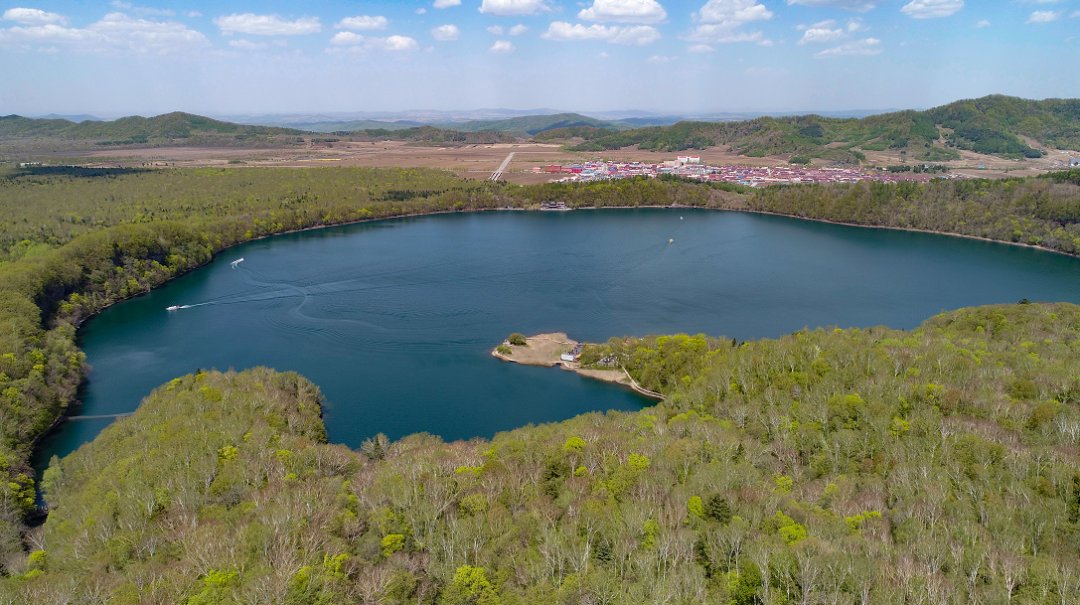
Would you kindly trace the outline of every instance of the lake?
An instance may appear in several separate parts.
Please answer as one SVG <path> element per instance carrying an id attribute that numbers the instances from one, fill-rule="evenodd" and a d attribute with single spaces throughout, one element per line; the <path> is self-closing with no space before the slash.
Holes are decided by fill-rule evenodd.
<path id="1" fill-rule="evenodd" d="M 963 306 L 1031 300 L 1080 302 L 1080 260 L 1035 250 L 946 236 L 841 226 L 768 216 L 716 211 L 643 209 L 558 212 L 503 212 L 444 215 L 374 222 L 283 235 L 252 242 L 222 253 L 213 263 L 144 296 L 113 306 L 85 324 L 79 341 L 93 369 L 73 415 L 94 416 L 130 412 L 149 391 L 172 378 L 201 369 L 241 369 L 261 365 L 300 372 L 318 384 L 326 397 L 325 417 L 330 440 L 353 447 L 380 431 L 393 438 L 428 431 L 449 440 L 491 435 L 526 424 L 555 421 L 593 410 L 634 410 L 650 403 L 628 390 L 557 370 L 500 363 L 488 351 L 509 334 L 564 331 L 577 340 L 598 341 L 612 336 L 688 332 L 748 339 L 777 336 L 811 326 L 912 328 L 938 312 Z M 39 466 L 54 454 L 64 455 L 95 436 L 111 419 L 70 420 L 44 441 L 38 455 Z M 169 313 L 170 305 L 197 305 Z M 246 259 L 233 269 L 229 261 Z"/>

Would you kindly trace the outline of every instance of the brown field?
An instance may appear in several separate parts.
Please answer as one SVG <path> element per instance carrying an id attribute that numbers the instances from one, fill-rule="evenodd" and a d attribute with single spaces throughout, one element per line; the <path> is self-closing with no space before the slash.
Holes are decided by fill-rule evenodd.
<path id="1" fill-rule="evenodd" d="M 415 145 L 397 141 L 369 142 L 340 141 L 268 148 L 204 147 L 111 148 L 107 149 L 86 148 L 55 151 L 39 158 L 48 161 L 64 160 L 93 166 L 246 167 L 266 166 L 305 167 L 337 165 L 375 167 L 422 167 L 449 170 L 465 178 L 486 179 L 510 152 L 516 154 L 503 179 L 520 184 L 542 183 L 553 179 L 550 175 L 533 173 L 532 168 L 549 164 L 564 164 L 596 159 L 627 161 L 658 162 L 672 159 L 681 153 L 701 156 L 703 163 L 718 165 L 772 166 L 787 165 L 788 156 L 747 157 L 732 153 L 723 147 L 681 152 L 644 151 L 633 148 L 600 152 L 573 152 L 564 150 L 560 145 L 528 142 L 440 147 Z M 1033 160 L 1012 160 L 962 151 L 962 161 L 945 162 L 958 174 L 975 177 L 1028 176 L 1063 167 L 1070 156 L 1069 152 L 1045 149 L 1047 156 Z M 867 152 L 867 164 L 890 165 L 901 163 L 898 152 Z M 827 164 L 819 159 L 814 164 Z"/>

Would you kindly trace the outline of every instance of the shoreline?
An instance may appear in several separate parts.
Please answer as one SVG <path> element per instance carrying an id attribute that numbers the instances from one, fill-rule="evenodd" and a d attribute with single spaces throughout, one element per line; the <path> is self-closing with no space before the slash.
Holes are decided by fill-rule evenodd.
<path id="1" fill-rule="evenodd" d="M 77 345 L 82 325 L 105 310 L 117 304 L 146 294 L 182 276 L 210 265 L 223 252 L 248 243 L 279 236 L 372 222 L 454 214 L 466 214 L 492 212 L 550 212 L 541 209 L 539 203 L 526 206 L 502 206 L 491 208 L 440 210 L 410 212 L 379 217 L 372 217 L 327 224 L 322 224 L 265 234 L 231 243 L 214 252 L 207 263 L 195 266 L 174 275 L 164 282 L 138 294 L 114 301 L 83 317 L 75 324 Z M 946 236 L 1020 247 L 1076 258 L 1080 256 L 1043 246 L 1001 240 L 946 231 L 853 223 L 747 208 L 682 204 L 666 205 L 633 205 L 589 206 L 575 207 L 568 210 L 585 210 L 680 209 L 692 209 L 764 215 L 850 227 L 899 231 Z M 54 419 L 48 428 L 33 440 L 30 453 L 31 462 L 37 458 L 40 443 L 60 429 L 67 420 L 71 408 L 83 404 L 77 397 L 69 402 Z M 663 396 L 641 387 L 624 384 L 644 396 L 661 400 Z M 591 377 L 600 380 L 605 379 L 595 376 Z M 627 373 L 626 378 L 633 381 Z M 498 357 L 493 350 L 492 355 Z M 82 383 L 86 381 L 85 374 Z"/>
<path id="2" fill-rule="evenodd" d="M 599 206 L 586 206 L 568 209 L 573 210 L 635 209 L 690 209 L 751 214 L 770 216 L 848 227 L 917 233 L 952 237 L 1025 248 L 1051 253 L 1068 257 L 1080 259 L 1080 254 L 1075 254 L 1039 245 L 1007 241 L 980 236 L 947 231 L 895 226 L 855 223 L 822 218 L 816 218 L 793 214 L 748 208 L 719 207 L 678 204 L 671 205 Z M 528 208 L 515 208 L 513 210 L 532 211 Z"/>
<path id="3" fill-rule="evenodd" d="M 515 364 L 554 368 L 572 372 L 584 377 L 625 387 L 647 398 L 660 402 L 665 399 L 663 394 L 643 388 L 623 367 L 606 369 L 582 367 L 576 360 L 577 356 L 573 352 L 590 343 L 581 343 L 570 338 L 563 332 L 539 334 L 527 337 L 524 345 L 513 345 L 507 340 L 491 350 L 491 356 L 501 361 Z M 510 353 L 500 352 L 503 347 L 509 348 Z M 573 361 L 566 359 L 565 354 L 574 357 Z"/>
<path id="4" fill-rule="evenodd" d="M 728 211 L 780 217 L 855 228 L 884 230 L 945 236 L 1025 248 L 1046 252 L 1073 258 L 1080 258 L 1080 254 L 1074 254 L 1040 245 L 1031 244 L 1001 240 L 980 236 L 944 231 L 906 227 L 853 223 L 821 218 L 815 218 L 792 214 L 752 209 L 732 209 Z"/>

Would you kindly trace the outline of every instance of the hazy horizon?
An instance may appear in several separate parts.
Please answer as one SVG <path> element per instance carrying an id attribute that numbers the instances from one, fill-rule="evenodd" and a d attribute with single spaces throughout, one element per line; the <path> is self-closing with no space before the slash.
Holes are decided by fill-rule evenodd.
<path id="1" fill-rule="evenodd" d="M 660 112 L 647 110 L 613 109 L 592 111 L 561 108 L 539 108 L 525 109 L 506 107 L 480 107 L 442 110 L 426 109 L 347 111 L 242 112 L 238 113 L 214 112 L 201 113 L 178 110 L 159 112 L 124 113 L 83 111 L 16 114 L 27 118 L 82 120 L 110 121 L 126 117 L 140 116 L 148 118 L 175 112 L 188 113 L 225 121 L 234 121 L 246 119 L 278 119 L 290 122 L 302 122 L 308 119 L 344 120 L 403 121 L 446 121 L 497 120 L 515 117 L 563 114 L 567 113 L 607 120 L 672 117 L 689 118 L 729 117 L 733 119 L 749 118 L 767 115 L 827 115 L 833 117 L 861 117 L 905 110 L 922 110 L 927 108 L 832 109 L 828 110 L 801 109 L 782 111 L 755 111 L 751 109 L 707 112 Z"/>
<path id="2" fill-rule="evenodd" d="M 306 114 L 403 114 L 421 112 L 467 112 L 471 108 L 545 108 L 591 114 L 625 110 L 664 115 L 881 111 L 926 108 L 961 99 L 1000 93 L 1025 98 L 1080 97 L 1080 80 L 1060 76 L 1060 58 L 1079 48 L 1080 0 L 1023 0 L 993 4 L 946 0 L 587 0 L 521 0 L 331 1 L 308 5 L 282 1 L 98 2 L 0 1 L 0 50 L 5 54 L 5 86 L 0 89 L 0 115 L 89 114 L 104 118 L 182 111 L 211 116 Z"/>

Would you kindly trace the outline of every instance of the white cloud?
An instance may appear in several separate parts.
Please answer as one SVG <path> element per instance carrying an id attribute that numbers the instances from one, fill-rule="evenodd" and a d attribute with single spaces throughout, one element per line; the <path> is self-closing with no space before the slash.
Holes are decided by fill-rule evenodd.
<path id="1" fill-rule="evenodd" d="M 647 63 L 654 64 L 659 64 L 668 63 L 677 60 L 677 57 L 671 56 L 656 55 L 652 55 L 647 59 Z"/>
<path id="2" fill-rule="evenodd" d="M 1033 11 L 1027 21 L 1027 23 L 1036 24 L 1040 24 L 1049 23 L 1057 20 L 1062 14 L 1060 11 Z"/>
<path id="3" fill-rule="evenodd" d="M 689 47 L 689 52 L 699 54 L 715 52 L 715 48 L 709 45 L 705 44 L 697 44 Z"/>
<path id="4" fill-rule="evenodd" d="M 51 24 L 67 24 L 67 19 L 62 15 L 33 8 L 12 8 L 5 11 L 2 16 L 4 20 L 11 21 L 24 25 L 29 25 L 33 26 Z"/>
<path id="5" fill-rule="evenodd" d="M 697 13 L 699 18 L 703 23 L 718 25 L 730 28 L 738 27 L 746 23 L 761 20 L 770 20 L 774 14 L 762 4 L 758 4 L 755 0 L 709 0 Z"/>
<path id="6" fill-rule="evenodd" d="M 810 7 L 815 7 L 836 8 L 861 12 L 866 12 L 876 7 L 877 2 L 873 0 L 787 0 L 787 5 L 800 5 Z"/>
<path id="7" fill-rule="evenodd" d="M 6 29 L 0 29 L 0 46 L 21 46 L 29 48 L 38 45 L 52 44 L 69 45 L 82 50 L 106 50 L 109 42 L 102 36 L 88 29 L 69 28 L 53 24 L 46 24 L 38 26 L 17 26 Z"/>
<path id="8" fill-rule="evenodd" d="M 901 8 L 902 12 L 913 18 L 920 19 L 939 18 L 951 16 L 962 9 L 964 5 L 964 0 L 913 0 Z"/>
<path id="9" fill-rule="evenodd" d="M 650 44 L 660 39 L 660 33 L 656 28 L 644 25 L 632 26 L 614 26 L 573 24 L 566 22 L 557 21 L 551 23 L 548 29 L 541 37 L 548 40 L 565 41 L 601 40 L 616 44 L 635 45 L 645 45 Z"/>
<path id="10" fill-rule="evenodd" d="M 384 30 L 389 24 L 389 20 L 384 16 L 377 16 L 362 15 L 344 18 L 335 25 L 335 28 L 357 31 L 361 31 Z"/>
<path id="11" fill-rule="evenodd" d="M 394 35 L 383 38 L 373 38 L 374 45 L 385 50 L 398 52 L 415 50 L 418 46 L 416 40 L 408 36 Z"/>
<path id="12" fill-rule="evenodd" d="M 437 9 L 441 9 L 453 7 L 461 5 L 461 0 L 435 0 L 433 3 L 433 7 Z"/>
<path id="13" fill-rule="evenodd" d="M 398 35 L 393 35 L 385 37 L 376 37 L 366 36 L 349 31 L 337 32 L 331 39 L 330 44 L 342 50 L 353 52 L 362 52 L 372 50 L 377 50 L 395 52 L 412 51 L 418 49 L 419 45 L 416 40 L 410 37 Z"/>
<path id="14" fill-rule="evenodd" d="M 414 10 L 415 14 L 419 15 L 423 15 L 427 13 L 427 9 L 423 7 L 421 7 Z"/>
<path id="15" fill-rule="evenodd" d="M 460 30 L 456 25 L 450 24 L 444 24 L 431 29 L 431 34 L 433 38 L 439 41 L 454 41 L 459 39 L 460 35 Z"/>
<path id="16" fill-rule="evenodd" d="M 504 31 L 504 27 L 497 25 L 487 26 L 486 31 L 493 35 L 499 36 L 503 35 Z"/>
<path id="17" fill-rule="evenodd" d="M 1080 10 L 1075 10 L 1070 14 L 1070 18 L 1080 18 Z"/>
<path id="18" fill-rule="evenodd" d="M 811 25 L 800 25 L 796 28 L 804 33 L 799 41 L 799 45 L 828 43 L 849 38 L 851 34 L 857 33 L 867 29 L 860 18 L 848 19 L 844 25 L 840 25 L 833 19 L 818 22 Z"/>
<path id="19" fill-rule="evenodd" d="M 532 15 L 551 10 L 546 0 L 482 0 L 479 11 L 483 13 L 499 16 Z"/>
<path id="20" fill-rule="evenodd" d="M 595 0 L 591 6 L 580 11 L 577 16 L 582 20 L 604 22 L 638 23 L 642 24 L 657 23 L 663 21 L 667 16 L 665 9 L 655 0 Z"/>
<path id="21" fill-rule="evenodd" d="M 838 46 L 818 52 L 815 56 L 822 58 L 849 56 L 871 56 L 880 54 L 883 50 L 883 48 L 880 40 L 873 38 L 867 38 L 842 44 Z"/>
<path id="22" fill-rule="evenodd" d="M 836 20 L 827 20 L 810 25 L 798 27 L 803 31 L 803 35 L 798 44 L 802 45 L 809 44 L 832 42 L 845 37 L 847 33 L 843 27 L 837 27 Z"/>
<path id="23" fill-rule="evenodd" d="M 990 27 L 991 25 L 990 21 L 986 19 L 983 19 L 978 21 L 975 25 L 975 27 L 980 29 Z"/>
<path id="24" fill-rule="evenodd" d="M 760 31 L 747 32 L 738 29 L 747 23 L 772 19 L 773 14 L 769 9 L 753 0 L 709 0 L 695 15 L 700 22 L 686 38 L 693 41 L 705 44 L 744 42 L 754 42 L 764 45 L 771 45 L 771 41 L 765 39 Z"/>
<path id="25" fill-rule="evenodd" d="M 518 24 L 511 27 L 507 32 L 512 36 L 517 36 L 525 33 L 530 29 L 523 24 Z"/>
<path id="26" fill-rule="evenodd" d="M 331 38 L 330 43 L 336 45 L 348 45 L 359 44 L 366 38 L 362 35 L 347 31 L 337 33 Z"/>
<path id="27" fill-rule="evenodd" d="M 506 54 L 514 52 L 515 48 L 514 44 L 506 40 L 496 40 L 489 49 L 489 52 L 499 54 Z"/>
<path id="28" fill-rule="evenodd" d="M 265 35 L 280 36 L 313 34 L 320 32 L 322 28 L 320 20 L 316 17 L 302 17 L 292 21 L 284 19 L 277 15 L 258 15 L 251 13 L 227 15 L 215 18 L 213 22 L 217 25 L 223 34 L 228 35 L 235 33 L 253 35 Z"/>
<path id="29" fill-rule="evenodd" d="M 122 13 L 108 13 L 100 20 L 84 28 L 69 28 L 53 23 L 31 26 L 17 26 L 0 30 L 0 46 L 12 46 L 37 49 L 62 47 L 81 52 L 120 52 L 144 54 L 167 54 L 175 52 L 188 52 L 210 46 L 209 40 L 200 32 L 190 29 L 181 23 L 133 18 Z"/>

